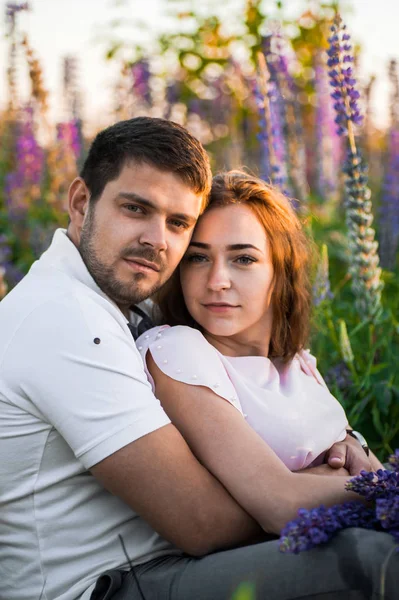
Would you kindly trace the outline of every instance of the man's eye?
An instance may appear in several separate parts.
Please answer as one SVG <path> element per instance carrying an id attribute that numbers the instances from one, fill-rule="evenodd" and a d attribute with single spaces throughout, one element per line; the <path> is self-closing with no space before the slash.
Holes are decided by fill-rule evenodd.
<path id="1" fill-rule="evenodd" d="M 187 229 L 188 227 L 187 223 L 184 222 L 179 220 L 171 220 L 170 222 L 172 226 L 177 228 L 180 229 Z"/>
<path id="2" fill-rule="evenodd" d="M 207 258 L 205 255 L 197 254 L 190 254 L 185 257 L 185 260 L 190 263 L 199 263 L 204 262 L 208 259 Z"/>
<path id="3" fill-rule="evenodd" d="M 127 210 L 131 212 L 138 213 L 143 212 L 143 209 L 139 206 L 131 204 L 126 204 L 128 205 L 124 205 L 124 206 Z"/>
<path id="4" fill-rule="evenodd" d="M 244 265 L 248 265 L 252 263 L 256 262 L 256 259 L 252 257 L 248 256 L 241 256 L 236 259 L 236 262 L 238 262 L 238 264 Z"/>

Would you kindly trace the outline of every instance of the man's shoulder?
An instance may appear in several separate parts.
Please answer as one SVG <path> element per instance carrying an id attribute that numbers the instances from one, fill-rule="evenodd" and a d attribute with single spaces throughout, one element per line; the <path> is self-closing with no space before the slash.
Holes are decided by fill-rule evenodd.
<path id="1" fill-rule="evenodd" d="M 93 334 L 106 331 L 111 334 L 120 331 L 124 325 L 124 319 L 119 310 L 106 296 L 102 296 L 82 283 L 54 270 L 53 277 L 48 272 L 47 277 L 51 277 L 52 281 L 43 282 L 43 278 L 33 277 L 28 274 L 21 283 L 8 294 L 0 304 L 0 328 L 2 332 L 0 347 L 10 343 L 11 339 L 18 334 L 21 339 L 26 335 L 36 335 L 38 340 L 50 339 L 54 336 L 73 332 L 78 338 L 85 333 Z"/>

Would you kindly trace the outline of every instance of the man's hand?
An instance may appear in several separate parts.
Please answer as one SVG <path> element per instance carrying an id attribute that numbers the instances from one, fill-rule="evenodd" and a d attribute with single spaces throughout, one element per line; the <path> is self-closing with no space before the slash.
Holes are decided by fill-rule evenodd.
<path id="1" fill-rule="evenodd" d="M 341 469 L 343 466 L 352 476 L 357 475 L 363 470 L 368 471 L 374 471 L 383 467 L 376 457 L 371 453 L 368 457 L 359 442 L 348 434 L 347 435 L 344 441 L 335 443 L 327 452 L 325 457 L 325 461 L 332 469 Z"/>
<path id="2" fill-rule="evenodd" d="M 332 468 L 329 464 L 324 463 L 316 466 L 310 466 L 295 472 L 299 473 L 310 474 L 327 476 L 345 476 L 347 477 L 351 475 L 348 470 L 343 467 L 336 467 Z"/>

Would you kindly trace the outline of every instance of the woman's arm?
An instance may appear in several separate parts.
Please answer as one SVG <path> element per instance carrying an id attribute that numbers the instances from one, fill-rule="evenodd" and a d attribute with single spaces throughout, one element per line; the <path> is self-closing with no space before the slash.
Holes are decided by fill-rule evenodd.
<path id="1" fill-rule="evenodd" d="M 316 476 L 304 473 L 299 474 L 293 473 L 284 465 L 274 452 L 246 422 L 238 410 L 205 387 L 193 386 L 173 380 L 159 369 L 148 351 L 147 356 L 147 365 L 156 385 L 156 394 L 172 422 L 179 430 L 199 460 L 210 472 L 214 474 L 236 500 L 262 527 L 266 532 L 278 534 L 287 522 L 295 517 L 298 509 L 315 507 L 321 504 L 330 505 L 361 498 L 344 489 L 345 477 Z"/>

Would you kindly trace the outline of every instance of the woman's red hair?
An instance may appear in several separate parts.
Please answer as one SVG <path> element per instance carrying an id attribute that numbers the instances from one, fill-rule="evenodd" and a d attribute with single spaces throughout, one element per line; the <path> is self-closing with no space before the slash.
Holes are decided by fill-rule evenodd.
<path id="1" fill-rule="evenodd" d="M 207 212 L 215 208 L 236 204 L 244 204 L 252 210 L 264 228 L 269 244 L 274 273 L 272 300 L 273 314 L 273 324 L 269 350 L 269 357 L 279 357 L 286 363 L 305 346 L 309 332 L 311 301 L 309 272 L 310 268 L 310 251 L 309 244 L 298 218 L 287 197 L 278 190 L 259 179 L 242 171 L 231 171 L 214 176 Z M 156 300 L 161 312 L 163 321 L 171 325 L 187 325 L 200 328 L 188 312 L 184 302 L 180 281 L 179 268 L 172 277 L 158 294 Z"/>

